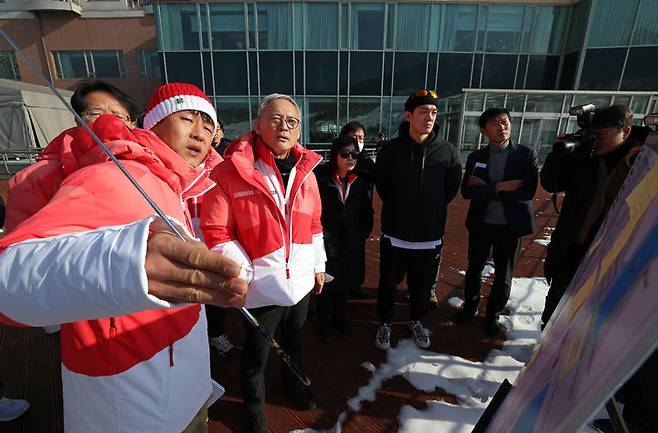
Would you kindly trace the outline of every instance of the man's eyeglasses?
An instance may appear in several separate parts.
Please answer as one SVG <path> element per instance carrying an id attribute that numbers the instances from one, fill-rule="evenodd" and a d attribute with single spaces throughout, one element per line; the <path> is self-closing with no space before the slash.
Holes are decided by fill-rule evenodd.
<path id="1" fill-rule="evenodd" d="M 352 159 L 357 159 L 359 155 L 359 152 L 357 151 L 350 151 L 344 150 L 340 152 L 339 155 L 341 158 L 346 159 L 350 157 L 351 155 Z"/>
<path id="2" fill-rule="evenodd" d="M 292 130 L 296 129 L 300 124 L 300 120 L 293 117 L 285 117 L 287 118 L 279 117 L 274 117 L 270 118 L 270 124 L 274 127 L 280 127 L 284 122 L 288 128 Z"/>
<path id="3" fill-rule="evenodd" d="M 99 111 L 87 111 L 80 113 L 81 117 L 85 117 L 89 119 L 90 120 L 94 120 L 100 116 L 104 114 L 109 114 L 113 115 L 126 122 L 130 122 L 131 120 L 130 116 L 118 113 L 107 113 Z"/>
<path id="4" fill-rule="evenodd" d="M 423 89 L 416 91 L 414 95 L 416 97 L 424 97 L 429 95 L 430 96 L 435 99 L 438 98 L 438 94 L 434 91 L 432 90 Z"/>

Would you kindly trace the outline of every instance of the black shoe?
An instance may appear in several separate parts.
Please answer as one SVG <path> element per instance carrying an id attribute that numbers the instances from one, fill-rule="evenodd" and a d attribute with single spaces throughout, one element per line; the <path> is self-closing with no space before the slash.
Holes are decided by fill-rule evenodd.
<path id="1" fill-rule="evenodd" d="M 256 416 L 249 416 L 247 424 L 248 424 L 248 433 L 269 433 L 267 422 L 263 414 Z"/>
<path id="2" fill-rule="evenodd" d="M 477 314 L 477 310 L 463 308 L 457 312 L 454 316 L 453 321 L 458 324 L 463 324 L 471 321 L 475 318 Z"/>
<path id="3" fill-rule="evenodd" d="M 341 320 L 342 321 L 338 321 L 332 322 L 332 326 L 342 334 L 342 335 L 347 336 L 352 336 L 353 334 L 352 328 L 345 321 Z"/>
<path id="4" fill-rule="evenodd" d="M 297 405 L 299 409 L 305 411 L 317 409 L 317 402 L 313 394 L 307 386 L 296 380 L 295 383 L 290 382 L 285 384 L 285 390 L 287 397 Z"/>
<path id="5" fill-rule="evenodd" d="M 485 322 L 485 331 L 489 337 L 496 337 L 504 333 L 505 329 L 503 326 L 498 323 L 498 314 L 491 316 L 487 315 Z"/>

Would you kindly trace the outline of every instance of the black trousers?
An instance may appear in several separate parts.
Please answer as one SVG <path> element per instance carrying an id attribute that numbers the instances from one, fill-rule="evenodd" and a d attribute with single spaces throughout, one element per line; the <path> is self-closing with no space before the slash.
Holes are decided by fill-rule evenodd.
<path id="1" fill-rule="evenodd" d="M 420 320 L 429 309 L 430 301 L 430 293 L 436 280 L 442 245 L 434 249 L 420 250 L 414 250 L 398 248 L 391 245 L 390 239 L 382 237 L 380 244 L 380 275 L 377 305 L 378 315 L 381 322 L 390 323 L 393 318 L 394 305 L 397 286 L 402 280 L 406 274 L 410 298 L 409 310 L 410 320 Z"/>
<path id="2" fill-rule="evenodd" d="M 208 336 L 211 338 L 220 336 L 224 334 L 226 313 L 226 309 L 219 307 L 210 305 L 206 305 L 205 308 L 208 325 Z"/>
<path id="3" fill-rule="evenodd" d="M 541 317 L 542 323 L 545 326 L 551 317 L 579 267 L 583 260 L 587 251 L 586 247 L 579 245 L 572 245 L 568 249 L 564 259 L 560 265 L 550 277 L 550 286 L 546 297 L 544 310 Z"/>
<path id="4" fill-rule="evenodd" d="M 464 304 L 464 309 L 469 312 L 475 312 L 480 302 L 481 283 L 482 279 L 481 274 L 488 258 L 492 255 L 495 269 L 495 273 L 490 295 L 487 303 L 486 310 L 488 316 L 494 316 L 503 310 L 510 296 L 512 277 L 512 272 L 520 251 L 520 238 L 514 235 L 507 225 L 498 225 L 482 223 L 472 229 L 469 233 L 468 268 L 466 273 L 464 291 L 465 295 Z"/>
<path id="5" fill-rule="evenodd" d="M 265 403 L 265 381 L 264 372 L 270 350 L 270 344 L 259 332 L 244 319 L 245 339 L 240 370 L 244 401 L 245 407 L 249 416 L 263 416 Z M 268 335 L 274 335 L 280 324 L 280 342 L 295 364 L 300 365 L 302 350 L 302 332 L 307 316 L 310 293 L 295 305 L 290 307 L 280 306 L 272 306 L 250 309 L 251 314 L 259 321 L 261 326 Z M 288 384 L 298 379 L 282 363 L 284 383 Z"/>
<path id="6" fill-rule="evenodd" d="M 325 324 L 331 320 L 334 323 L 342 323 L 344 320 L 347 307 L 347 293 L 343 292 L 332 292 L 325 289 L 317 298 L 317 311 L 320 322 Z"/>

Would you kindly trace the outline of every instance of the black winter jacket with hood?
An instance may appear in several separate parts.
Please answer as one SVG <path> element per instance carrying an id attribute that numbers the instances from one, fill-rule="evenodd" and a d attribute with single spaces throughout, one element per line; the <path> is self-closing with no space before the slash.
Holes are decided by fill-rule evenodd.
<path id="1" fill-rule="evenodd" d="M 375 182 L 378 193 L 382 200 L 382 233 L 409 242 L 421 242 L 437 240 L 443 237 L 447 215 L 447 206 L 459 190 L 462 168 L 457 149 L 453 145 L 439 137 L 437 125 L 423 143 L 415 143 L 409 135 L 409 123 L 405 121 L 400 125 L 399 136 L 389 141 L 378 153 L 375 169 Z"/>

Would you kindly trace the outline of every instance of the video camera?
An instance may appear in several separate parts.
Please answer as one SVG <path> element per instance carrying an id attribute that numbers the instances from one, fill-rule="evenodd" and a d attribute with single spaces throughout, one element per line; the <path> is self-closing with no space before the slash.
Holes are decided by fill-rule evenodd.
<path id="1" fill-rule="evenodd" d="M 580 128 L 577 132 L 563 136 L 560 140 L 556 141 L 553 146 L 553 151 L 561 153 L 571 153 L 578 149 L 585 149 L 587 154 L 593 149 L 595 137 L 591 126 L 593 118 L 596 112 L 596 108 L 594 104 L 587 104 L 570 107 L 569 114 L 573 116 L 577 116 L 577 123 Z"/>

